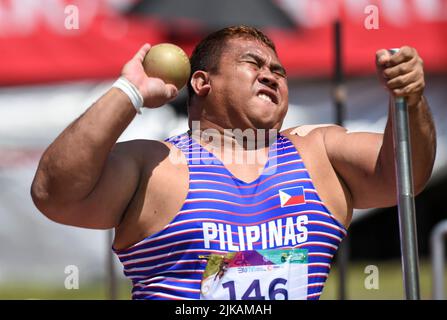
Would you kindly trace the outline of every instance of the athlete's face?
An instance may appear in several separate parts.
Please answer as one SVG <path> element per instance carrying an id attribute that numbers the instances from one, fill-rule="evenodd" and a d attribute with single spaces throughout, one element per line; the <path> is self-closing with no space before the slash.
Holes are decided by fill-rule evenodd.
<path id="1" fill-rule="evenodd" d="M 288 107 L 288 89 L 285 71 L 273 50 L 261 42 L 255 40 L 236 38 L 227 41 L 227 46 L 222 54 L 217 72 L 210 75 L 211 85 L 211 92 L 214 106 L 219 109 L 218 115 L 223 118 L 234 128 L 239 128 L 243 130 L 247 128 L 280 129 Z"/>

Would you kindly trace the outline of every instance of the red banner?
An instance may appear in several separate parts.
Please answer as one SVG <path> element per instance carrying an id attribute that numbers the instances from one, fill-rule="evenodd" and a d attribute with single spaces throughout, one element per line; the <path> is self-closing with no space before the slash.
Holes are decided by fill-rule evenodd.
<path id="1" fill-rule="evenodd" d="M 101 1 L 87 0 L 0 0 L 0 85 L 13 85 L 86 79 L 101 79 L 117 77 L 123 65 L 144 42 L 155 43 L 171 41 L 161 20 L 128 17 L 121 12 L 135 0 L 120 1 L 116 0 Z M 297 22 L 297 30 L 266 30 L 276 43 L 279 55 L 291 77 L 314 76 L 328 76 L 332 74 L 334 54 L 333 23 L 336 18 L 340 19 L 342 26 L 344 69 L 350 75 L 373 73 L 375 53 L 377 49 L 410 45 L 415 47 L 424 60 L 427 72 L 447 72 L 447 0 L 418 1 L 414 0 L 352 1 L 314 0 L 281 0 L 281 5 Z M 196 41 L 196 37 L 178 40 L 189 54 Z"/>

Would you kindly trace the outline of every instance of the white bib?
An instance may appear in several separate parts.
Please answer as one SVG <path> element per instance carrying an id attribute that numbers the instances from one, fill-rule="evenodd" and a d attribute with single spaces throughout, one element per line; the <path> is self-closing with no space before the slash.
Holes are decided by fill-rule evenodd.
<path id="1" fill-rule="evenodd" d="M 307 249 L 276 249 L 274 250 L 257 250 L 237 252 L 232 252 L 222 255 L 211 254 L 208 258 L 208 262 L 201 282 L 201 299 L 208 300 L 298 300 L 307 298 L 308 271 L 307 258 Z"/>

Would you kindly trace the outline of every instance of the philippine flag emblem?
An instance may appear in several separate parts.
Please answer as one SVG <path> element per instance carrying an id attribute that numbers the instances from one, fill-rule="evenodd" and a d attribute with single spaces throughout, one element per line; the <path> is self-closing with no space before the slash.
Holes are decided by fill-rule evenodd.
<path id="1" fill-rule="evenodd" d="M 301 185 L 296 187 L 288 188 L 279 190 L 279 195 L 281 206 L 282 207 L 286 207 L 295 205 L 304 204 L 306 203 L 304 191 L 304 189 Z"/>

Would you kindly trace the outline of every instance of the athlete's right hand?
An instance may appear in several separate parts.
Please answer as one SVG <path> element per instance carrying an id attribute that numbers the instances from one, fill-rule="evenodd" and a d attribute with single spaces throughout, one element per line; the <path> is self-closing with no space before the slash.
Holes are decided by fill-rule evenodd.
<path id="1" fill-rule="evenodd" d="M 126 63 L 122 70 L 122 75 L 133 84 L 137 87 L 144 100 L 144 106 L 150 108 L 156 108 L 161 106 L 172 100 L 177 96 L 178 92 L 177 88 L 171 84 L 167 84 L 162 80 L 158 78 L 148 77 L 143 68 L 143 61 L 145 56 L 149 51 L 151 47 L 149 44 L 144 44 L 132 59 Z"/>

